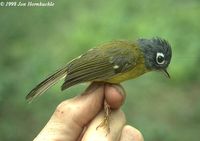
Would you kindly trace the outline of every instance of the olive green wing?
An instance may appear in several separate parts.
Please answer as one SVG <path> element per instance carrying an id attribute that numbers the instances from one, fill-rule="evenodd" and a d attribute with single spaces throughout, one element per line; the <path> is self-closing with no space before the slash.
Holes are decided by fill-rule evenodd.
<path id="1" fill-rule="evenodd" d="M 112 48 L 105 48 L 103 52 L 101 48 L 95 48 L 89 51 L 85 54 L 72 61 L 68 64 L 67 73 L 64 84 L 62 85 L 61 89 L 64 90 L 76 84 L 84 82 L 93 81 L 105 81 L 113 77 L 117 74 L 125 72 L 131 70 L 136 64 L 136 59 L 133 54 L 131 49 L 129 48 L 123 48 L 116 46 L 111 49 Z"/>

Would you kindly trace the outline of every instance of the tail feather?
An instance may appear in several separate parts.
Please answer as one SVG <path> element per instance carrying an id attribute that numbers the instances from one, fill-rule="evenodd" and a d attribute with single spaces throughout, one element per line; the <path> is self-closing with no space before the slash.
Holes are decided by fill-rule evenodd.
<path id="1" fill-rule="evenodd" d="M 42 94 L 48 89 L 55 84 L 60 80 L 66 76 L 67 74 L 66 67 L 63 68 L 56 72 L 40 83 L 34 88 L 32 89 L 26 97 L 26 100 L 30 102 L 36 97 Z"/>

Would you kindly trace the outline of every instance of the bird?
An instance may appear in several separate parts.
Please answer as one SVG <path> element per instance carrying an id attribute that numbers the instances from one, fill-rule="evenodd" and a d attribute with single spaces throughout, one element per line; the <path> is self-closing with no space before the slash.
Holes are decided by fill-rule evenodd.
<path id="1" fill-rule="evenodd" d="M 26 97 L 26 100 L 30 102 L 36 97 L 41 95 L 48 89 L 59 81 L 63 79 L 65 80 L 61 87 L 62 91 L 74 85 L 86 82 L 100 82 L 107 83 L 118 84 L 124 81 L 138 77 L 145 73 L 152 71 L 158 71 L 163 72 L 169 79 L 170 76 L 167 70 L 171 60 L 172 55 L 172 51 L 171 46 L 168 41 L 162 38 L 158 37 L 154 37 L 149 39 L 144 38 L 140 38 L 134 41 L 122 40 L 117 40 L 108 42 L 100 45 L 96 47 L 92 48 L 76 58 L 70 61 L 63 67 L 51 75 L 40 83 L 30 91 Z M 108 123 L 110 110 L 108 104 L 104 104 L 105 114 L 105 118 L 98 127 L 107 126 L 107 132 L 111 132 L 110 131 Z"/>

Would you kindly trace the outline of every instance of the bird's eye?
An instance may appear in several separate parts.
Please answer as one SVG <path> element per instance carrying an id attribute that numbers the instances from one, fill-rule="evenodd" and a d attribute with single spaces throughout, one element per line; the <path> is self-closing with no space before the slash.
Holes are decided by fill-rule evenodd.
<path id="1" fill-rule="evenodd" d="M 161 65 L 165 63 L 164 53 L 163 55 L 163 53 L 159 53 L 159 51 L 156 55 L 156 60 L 157 64 Z"/>

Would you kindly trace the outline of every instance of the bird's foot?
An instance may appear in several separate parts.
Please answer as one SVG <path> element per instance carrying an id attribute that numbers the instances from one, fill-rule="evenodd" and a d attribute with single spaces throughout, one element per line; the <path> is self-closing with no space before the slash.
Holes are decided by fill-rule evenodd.
<path id="1" fill-rule="evenodd" d="M 104 128 L 105 130 L 106 128 L 106 137 L 110 132 L 110 117 L 111 111 L 110 107 L 105 100 L 104 105 L 104 111 L 105 113 L 103 121 L 98 125 L 96 129 L 98 129 L 100 127 Z"/>

